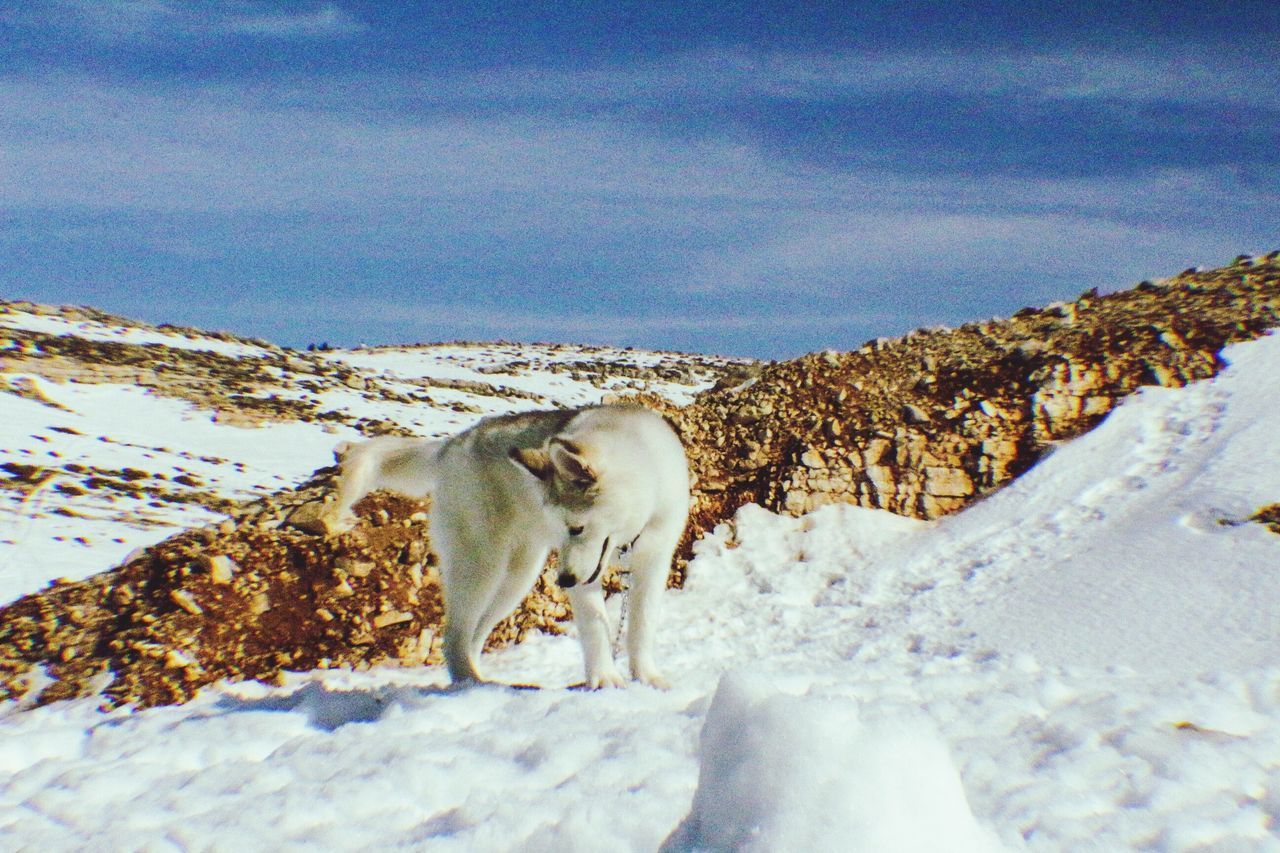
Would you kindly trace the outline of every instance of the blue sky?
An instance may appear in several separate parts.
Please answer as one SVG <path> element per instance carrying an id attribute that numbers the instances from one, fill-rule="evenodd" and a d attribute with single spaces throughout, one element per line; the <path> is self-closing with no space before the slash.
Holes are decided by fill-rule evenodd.
<path id="1" fill-rule="evenodd" d="M 469 339 L 564 340 L 780 358 L 934 324 L 958 325 L 1099 287 L 1105 290 L 1280 245 L 1280 3 L 1111 3 L 422 3 L 123 0 L 0 2 L 0 297 L 88 304 L 148 320 L 224 328 L 294 346 Z"/>

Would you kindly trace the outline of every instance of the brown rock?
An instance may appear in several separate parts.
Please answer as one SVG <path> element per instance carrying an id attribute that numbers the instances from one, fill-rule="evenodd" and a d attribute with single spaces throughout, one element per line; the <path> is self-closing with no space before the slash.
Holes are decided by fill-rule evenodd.
<path id="1" fill-rule="evenodd" d="M 285 518 L 285 523 L 300 530 L 325 536 L 335 536 L 342 531 L 340 524 L 333 517 L 332 509 L 333 505 L 318 500 L 305 503 L 290 512 Z"/>
<path id="2" fill-rule="evenodd" d="M 229 556 L 222 555 L 206 556 L 201 558 L 201 565 L 208 573 L 212 582 L 216 584 L 230 584 L 233 579 L 236 566 Z"/>
<path id="3" fill-rule="evenodd" d="M 170 599 L 185 611 L 193 615 L 202 615 L 204 611 L 195 600 L 191 593 L 186 590 L 173 590 L 170 594 Z"/>
<path id="4" fill-rule="evenodd" d="M 925 493 L 934 497 L 968 497 L 974 493 L 974 484 L 966 472 L 958 468 L 925 467 Z"/>
<path id="5" fill-rule="evenodd" d="M 381 613 L 374 617 L 373 622 L 374 627 L 379 629 L 412 621 L 413 617 L 411 613 L 396 611 L 389 611 Z"/>

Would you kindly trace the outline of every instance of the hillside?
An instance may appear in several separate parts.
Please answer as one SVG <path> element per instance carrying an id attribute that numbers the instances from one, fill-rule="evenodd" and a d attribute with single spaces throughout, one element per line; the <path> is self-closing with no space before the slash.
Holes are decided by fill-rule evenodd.
<path id="1" fill-rule="evenodd" d="M 926 520 L 949 514 L 1000 488 L 1036 463 L 1051 448 L 1094 427 L 1123 399 L 1141 386 L 1176 387 L 1214 375 L 1222 366 L 1219 353 L 1227 343 L 1248 340 L 1280 324 L 1280 252 L 1262 258 L 1240 257 L 1229 267 L 1205 271 L 1189 270 L 1172 278 L 1105 295 L 1087 291 L 1075 301 L 1019 311 L 1014 317 L 943 329 L 920 330 L 898 339 L 877 339 L 851 352 L 824 352 L 765 367 L 756 381 L 703 393 L 694 405 L 672 413 L 691 447 L 699 481 L 696 531 L 702 533 L 744 503 L 756 503 L 775 511 L 799 514 L 831 503 L 850 503 Z"/>
<path id="2" fill-rule="evenodd" d="M 684 555 L 691 556 L 693 543 L 747 502 L 796 514 L 834 503 L 850 503 L 925 519 L 952 512 L 1010 482 L 1057 443 L 1087 430 L 1142 384 L 1176 387 L 1217 373 L 1222 346 L 1280 324 L 1280 262 L 1274 254 L 1105 296 L 1088 293 L 1075 302 L 1022 312 L 1009 319 L 873 342 L 851 353 L 825 353 L 767 366 L 713 359 L 580 348 L 464 345 L 303 354 L 188 330 L 142 327 L 84 310 L 8 306 L 10 369 L 28 374 L 9 383 L 16 392 L 40 399 L 46 432 L 29 438 L 71 444 L 90 440 L 72 421 L 95 411 L 74 397 L 86 385 L 116 387 L 130 373 L 157 398 L 173 397 L 207 410 L 235 433 L 253 416 L 261 431 L 308 429 L 284 440 L 312 459 L 342 438 L 393 431 L 439 436 L 494 411 L 589 402 L 631 391 L 669 415 L 686 440 L 696 478 L 694 511 Z M 100 506 L 98 522 L 159 518 L 193 528 L 126 558 L 120 568 L 23 597 L 7 608 L 0 634 L 0 673 L 8 696 L 26 695 L 32 665 L 43 666 L 39 702 L 98 691 L 100 675 L 109 671 L 108 702 L 151 705 L 188 700 L 199 688 L 223 679 L 279 679 L 285 671 L 438 662 L 441 602 L 429 544 L 429 505 L 391 496 L 374 497 L 358 508 L 363 522 L 346 534 L 331 536 L 313 512 L 332 491 L 332 469 L 322 469 L 300 487 L 274 492 L 257 483 L 228 498 L 226 488 L 249 472 L 241 461 L 186 452 L 176 477 L 148 470 L 174 454 L 148 442 L 125 441 L 146 459 L 118 467 L 7 462 L 8 487 L 23 499 L 14 512 L 30 514 L 33 493 L 51 488 L 65 501 L 51 509 L 59 529 L 72 529 Z M 569 614 L 560 591 L 545 576 L 521 609 L 494 632 L 491 648 L 523 639 L 534 629 L 557 633 Z M 274 478 L 304 476 L 308 467 L 299 459 Z M 279 450 L 255 459 L 260 480 Z M 229 516 L 216 524 L 197 525 L 219 510 Z M 123 444 L 107 434 L 98 443 Z"/>

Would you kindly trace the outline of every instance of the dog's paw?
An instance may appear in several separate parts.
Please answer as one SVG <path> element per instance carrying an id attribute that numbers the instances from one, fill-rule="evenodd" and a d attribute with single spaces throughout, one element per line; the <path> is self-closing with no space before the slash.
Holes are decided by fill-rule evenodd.
<path id="1" fill-rule="evenodd" d="M 462 693 L 480 687 L 494 684 L 477 676 L 475 677 L 465 677 L 452 680 L 448 685 L 443 688 L 443 692 L 447 694 Z"/>
<path id="2" fill-rule="evenodd" d="M 625 686 L 625 681 L 616 669 L 611 668 L 600 672 L 592 673 L 588 673 L 584 686 L 590 690 L 596 690 L 606 688 L 620 688 Z"/>
<path id="3" fill-rule="evenodd" d="M 660 690 L 669 690 L 671 686 L 665 677 L 657 671 L 652 669 L 643 669 L 641 670 L 633 670 L 633 678 L 637 681 L 641 683 Z"/>

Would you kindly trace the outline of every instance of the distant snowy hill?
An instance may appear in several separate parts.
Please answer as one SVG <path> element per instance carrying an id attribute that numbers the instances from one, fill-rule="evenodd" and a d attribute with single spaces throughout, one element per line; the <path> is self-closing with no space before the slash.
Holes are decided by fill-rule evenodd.
<path id="1" fill-rule="evenodd" d="M 116 565 L 130 552 L 182 529 L 215 522 L 228 507 L 292 486 L 331 461 L 338 443 L 389 429 L 428 437 L 451 434 L 492 413 L 600 402 L 606 395 L 645 390 L 683 404 L 741 360 L 566 345 L 452 344 L 307 352 L 287 351 L 270 344 L 192 330 L 149 326 L 87 309 L 12 303 L 0 306 L 0 393 L 0 460 L 0 604 L 37 589 L 53 577 L 77 579 Z"/>
<path id="2" fill-rule="evenodd" d="M 748 505 L 697 545 L 685 589 L 669 592 L 658 654 L 675 687 L 586 693 L 483 688 L 452 695 L 438 667 L 319 671 L 289 676 L 283 685 L 217 684 L 186 705 L 101 713 L 94 697 L 39 706 L 0 704 L 0 835 L 12 849 L 204 849 L 659 850 L 1256 850 L 1280 850 L 1280 536 L 1248 518 L 1280 497 L 1279 335 L 1227 348 L 1218 377 L 1181 388 L 1148 388 L 1127 399 L 1095 430 L 1061 445 L 1018 480 L 954 516 L 928 523 L 862 507 L 828 506 L 796 519 Z M 40 333 L 127 346 L 152 391 L 119 374 L 64 384 L 6 363 L 0 422 L 5 468 L 0 595 L 8 601 L 59 575 L 86 576 L 180 527 L 217 521 L 219 501 L 241 501 L 297 482 L 328 460 L 333 444 L 394 416 L 424 435 L 450 431 L 489 412 L 591 400 L 632 386 L 686 400 L 734 365 L 623 351 L 467 346 L 299 354 L 248 342 L 11 309 L 0 318 L 14 354 Z M 237 369 L 214 355 L 258 365 L 238 378 L 244 396 L 293 400 L 308 417 L 272 420 L 269 401 L 257 427 L 220 419 L 155 361 L 170 359 L 188 375 Z M 556 686 L 574 682 L 581 667 L 575 638 L 538 635 L 487 660 L 492 678 Z"/>

